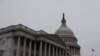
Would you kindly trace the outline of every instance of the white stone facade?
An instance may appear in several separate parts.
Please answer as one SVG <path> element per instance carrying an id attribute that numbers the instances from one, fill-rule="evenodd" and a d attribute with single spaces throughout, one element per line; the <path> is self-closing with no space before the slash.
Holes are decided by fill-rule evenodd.
<path id="1" fill-rule="evenodd" d="M 61 27 L 57 30 L 55 34 L 49 34 L 42 30 L 38 31 L 35 31 L 21 24 L 17 25 L 14 25 L 0 29 L 0 56 L 81 56 L 80 51 L 80 47 L 77 42 L 78 40 L 75 36 L 72 30 L 68 28 L 67 24 L 66 26 L 66 21 L 64 17 L 64 15 L 63 13 L 63 18 L 61 22 L 62 22 L 62 23 Z"/>
<path id="2" fill-rule="evenodd" d="M 66 45 L 57 35 L 53 34 L 49 34 L 45 32 L 41 31 L 43 32 L 43 35 L 40 31 L 40 34 L 38 30 L 38 34 L 36 31 L 34 31 L 27 27 L 23 25 L 19 24 L 19 25 L 10 26 L 2 29 L 0 29 L 0 56 L 66 56 Z"/>

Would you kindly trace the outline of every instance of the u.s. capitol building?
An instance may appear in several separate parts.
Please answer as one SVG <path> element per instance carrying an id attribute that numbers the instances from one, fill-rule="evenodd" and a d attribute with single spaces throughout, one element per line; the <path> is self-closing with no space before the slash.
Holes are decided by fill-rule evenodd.
<path id="1" fill-rule="evenodd" d="M 62 23 L 60 27 L 55 33 L 56 34 L 50 34 L 42 30 L 38 31 L 33 30 L 29 28 L 28 27 L 21 24 L 17 25 L 13 25 L 3 28 L 0 29 L 0 56 L 81 56 L 80 51 L 80 47 L 77 42 L 78 41 L 74 34 L 72 30 L 68 28 L 67 24 L 66 26 L 66 21 L 63 13 L 63 19 L 62 17 L 61 23 Z"/>

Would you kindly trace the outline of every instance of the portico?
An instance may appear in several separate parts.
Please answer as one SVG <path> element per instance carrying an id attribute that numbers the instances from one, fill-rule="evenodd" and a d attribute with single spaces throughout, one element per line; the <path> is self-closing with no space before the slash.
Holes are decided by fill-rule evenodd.
<path id="1" fill-rule="evenodd" d="M 50 43 L 42 40 L 32 40 L 32 39 L 28 39 L 28 38 L 22 38 L 21 36 L 16 37 L 17 38 L 17 42 L 16 43 L 17 44 L 17 48 L 16 48 L 16 56 L 65 56 L 66 52 L 65 48 L 59 47 L 59 46 L 55 45 L 53 43 Z M 22 45 L 21 43 L 23 43 Z M 22 49 L 21 49 L 22 46 Z M 22 42 L 23 41 L 23 42 Z"/>

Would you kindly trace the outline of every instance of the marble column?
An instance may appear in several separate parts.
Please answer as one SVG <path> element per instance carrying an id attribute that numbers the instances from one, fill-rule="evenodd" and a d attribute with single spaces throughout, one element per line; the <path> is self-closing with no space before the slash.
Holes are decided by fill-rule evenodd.
<path id="1" fill-rule="evenodd" d="M 56 46 L 56 56 L 58 56 L 58 48 Z"/>
<path id="2" fill-rule="evenodd" d="M 47 43 L 45 43 L 44 48 L 44 56 L 47 56 Z"/>
<path id="3" fill-rule="evenodd" d="M 20 37 L 18 37 L 17 46 L 16 52 L 16 56 L 20 56 Z"/>
<path id="4" fill-rule="evenodd" d="M 26 50 L 26 38 L 24 38 L 24 42 L 23 49 L 23 56 L 25 56 Z"/>
<path id="5" fill-rule="evenodd" d="M 59 47 L 59 56 L 61 56 L 61 49 Z"/>
<path id="6" fill-rule="evenodd" d="M 67 51 L 65 51 L 65 56 L 69 56 L 67 54 Z"/>
<path id="7" fill-rule="evenodd" d="M 78 48 L 76 48 L 76 54 L 78 54 Z"/>
<path id="8" fill-rule="evenodd" d="M 74 47 L 72 47 L 72 52 L 74 55 Z"/>
<path id="9" fill-rule="evenodd" d="M 64 50 L 62 48 L 62 56 L 64 56 Z"/>
<path id="10" fill-rule="evenodd" d="M 55 56 L 55 51 L 54 50 L 55 46 L 52 46 L 52 56 Z"/>
<path id="11" fill-rule="evenodd" d="M 65 49 L 63 52 L 64 54 L 62 55 L 66 56 L 65 53 Z"/>
<path id="12" fill-rule="evenodd" d="M 48 56 L 51 56 L 51 45 L 49 44 Z"/>
<path id="13" fill-rule="evenodd" d="M 29 46 L 29 51 L 28 56 L 31 56 L 31 52 L 32 46 L 32 41 L 30 39 Z"/>
<path id="14" fill-rule="evenodd" d="M 60 49 L 58 47 L 58 56 L 60 56 Z"/>
<path id="15" fill-rule="evenodd" d="M 70 53 L 73 54 L 73 50 L 71 46 L 70 49 Z"/>
<path id="16" fill-rule="evenodd" d="M 75 54 L 75 46 L 74 48 L 74 56 Z"/>
<path id="17" fill-rule="evenodd" d="M 43 45 L 42 41 L 40 41 L 39 52 L 39 56 L 42 56 L 42 43 Z"/>
<path id="18" fill-rule="evenodd" d="M 78 52 L 80 56 L 80 48 L 78 48 Z"/>
<path id="19" fill-rule="evenodd" d="M 37 47 L 36 49 L 37 46 L 35 41 L 34 43 L 34 50 L 33 54 L 35 55 L 32 56 L 36 56 L 37 50 L 36 52 Z"/>
<path id="20" fill-rule="evenodd" d="M 60 56 L 62 56 L 62 49 L 60 49 Z"/>

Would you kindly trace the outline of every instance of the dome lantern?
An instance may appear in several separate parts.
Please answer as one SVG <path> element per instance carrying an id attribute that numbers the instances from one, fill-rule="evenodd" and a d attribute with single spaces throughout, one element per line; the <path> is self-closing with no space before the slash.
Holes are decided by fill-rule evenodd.
<path id="1" fill-rule="evenodd" d="M 63 23 L 61 24 L 66 24 L 65 16 L 63 12 L 63 17 L 61 21 Z"/>
<path id="2" fill-rule="evenodd" d="M 74 35 L 73 31 L 69 28 L 68 27 L 66 24 L 66 21 L 64 13 L 63 12 L 63 16 L 61 22 L 62 23 L 60 27 L 55 33 L 55 34 L 62 35 L 69 35 L 74 36 Z"/>

